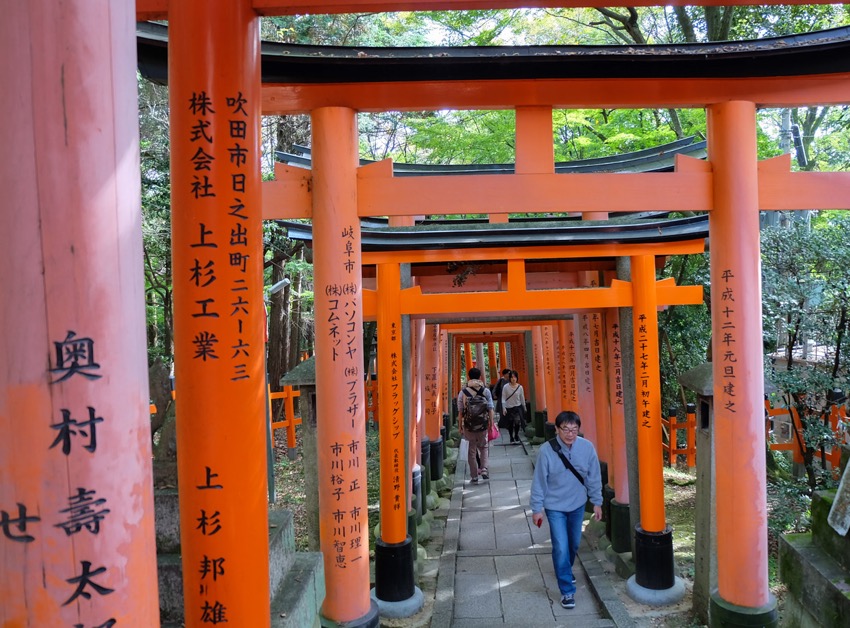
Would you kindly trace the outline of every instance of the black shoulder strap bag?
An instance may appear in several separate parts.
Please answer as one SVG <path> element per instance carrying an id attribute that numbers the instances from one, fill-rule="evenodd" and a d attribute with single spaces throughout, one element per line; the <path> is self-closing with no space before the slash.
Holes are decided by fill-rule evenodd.
<path id="1" fill-rule="evenodd" d="M 575 468 L 571 463 L 564 455 L 561 450 L 560 446 L 556 443 L 556 438 L 553 438 L 548 441 L 551 447 L 557 454 L 560 458 L 564 465 L 568 470 L 572 472 L 582 485 L 584 485 L 584 479 Z"/>

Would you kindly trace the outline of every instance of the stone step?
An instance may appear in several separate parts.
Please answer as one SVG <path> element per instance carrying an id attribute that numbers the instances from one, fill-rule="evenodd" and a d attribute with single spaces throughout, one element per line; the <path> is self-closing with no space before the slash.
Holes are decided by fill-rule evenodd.
<path id="1" fill-rule="evenodd" d="M 300 552 L 295 554 L 291 567 L 273 596 L 271 607 L 271 628 L 319 628 L 319 613 L 325 597 L 324 565 L 321 552 Z"/>
<path id="2" fill-rule="evenodd" d="M 295 538 L 292 511 L 284 510 L 269 511 L 269 549 L 270 555 L 269 572 L 270 592 L 272 599 L 282 580 L 291 566 L 296 554 L 295 549 Z"/>
<path id="3" fill-rule="evenodd" d="M 296 557 L 294 535 L 293 516 L 290 511 L 282 510 L 269 511 L 269 573 L 270 595 L 272 599 L 285 581 L 290 577 L 288 573 Z M 157 560 L 161 622 L 182 622 L 184 614 L 181 558 L 179 553 L 158 551 Z M 172 520 L 177 510 L 170 510 L 177 500 L 167 495 L 161 502 L 162 512 L 168 515 L 164 520 Z M 157 534 L 158 540 L 160 535 L 158 529 Z"/>
<path id="4" fill-rule="evenodd" d="M 841 565 L 846 570 L 850 570 L 850 536 L 841 536 L 828 524 L 828 516 L 837 492 L 831 489 L 830 491 L 815 491 L 812 498 L 811 511 L 812 530 L 813 542 Z"/>
<path id="5" fill-rule="evenodd" d="M 799 622 L 793 625 L 816 625 L 825 628 L 842 628 L 847 626 L 847 619 L 850 615 L 850 573 L 814 542 L 812 534 L 793 534 L 780 537 L 779 548 L 779 579 L 787 585 L 788 592 L 813 623 Z"/>

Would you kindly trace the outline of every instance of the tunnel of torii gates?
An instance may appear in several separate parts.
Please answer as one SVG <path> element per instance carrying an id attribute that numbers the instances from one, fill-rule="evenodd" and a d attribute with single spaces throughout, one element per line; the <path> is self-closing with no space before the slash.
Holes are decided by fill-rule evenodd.
<path id="1" fill-rule="evenodd" d="M 264 335 L 261 220 L 311 217 L 314 234 L 317 396 L 321 538 L 327 589 L 321 620 L 328 625 L 378 626 L 378 603 L 370 595 L 369 576 L 361 323 L 375 316 L 382 331 L 378 371 L 391 374 L 404 338 L 391 330 L 404 315 L 440 326 L 439 315 L 536 316 L 544 343 L 577 315 L 632 307 L 647 365 L 636 365 L 636 383 L 649 393 L 639 430 L 641 531 L 658 534 L 666 528 L 658 490 L 661 474 L 655 323 L 658 305 L 696 300 L 690 288 L 659 285 L 653 271 L 658 256 L 699 251 L 703 243 L 611 244 L 603 254 L 631 262 L 631 280 L 554 291 L 531 290 L 523 270 L 529 259 L 584 259 L 601 254 L 597 245 L 471 248 L 383 256 L 361 251 L 360 218 L 383 216 L 402 226 L 420 215 L 485 214 L 500 224 L 513 212 L 573 213 L 592 220 L 643 210 L 707 212 L 711 247 L 716 463 L 717 588 L 711 603 L 750 625 L 775 623 L 776 605 L 768 590 L 758 210 L 847 209 L 850 201 L 849 173 L 791 172 L 788 157 L 759 161 L 756 152 L 756 108 L 850 103 L 849 39 L 791 46 L 764 63 L 759 41 L 731 57 L 712 47 L 641 48 L 641 54 L 537 55 L 529 48 L 501 58 L 478 56 L 456 63 L 450 51 L 414 58 L 399 73 L 368 54 L 354 55 L 342 72 L 263 79 L 258 40 L 260 14 L 609 5 L 607 1 L 436 0 L 298 1 L 39 0 L 6 4 L 0 25 L 2 128 L 5 205 L 0 215 L 0 275 L 2 283 L 0 393 L 0 618 L 5 626 L 155 626 L 158 620 L 140 213 L 136 20 L 168 19 L 176 379 L 180 401 L 178 468 L 186 626 L 221 620 L 240 626 L 269 626 Z M 515 109 L 517 169 L 511 175 L 393 178 L 388 164 L 358 168 L 357 112 L 453 109 Z M 552 108 L 706 107 L 708 116 L 708 161 L 681 159 L 671 173 L 557 175 L 553 170 Z M 462 262 L 499 258 L 507 267 L 501 287 L 468 299 L 401 286 L 401 266 L 431 257 Z M 274 182 L 261 183 L 259 117 L 307 112 L 312 118 L 313 170 L 280 169 Z M 381 377 L 381 464 L 394 465 L 405 445 L 391 378 Z M 408 486 L 382 484 L 381 543 L 404 549 Z M 376 289 L 366 289 L 361 269 L 376 267 Z"/>

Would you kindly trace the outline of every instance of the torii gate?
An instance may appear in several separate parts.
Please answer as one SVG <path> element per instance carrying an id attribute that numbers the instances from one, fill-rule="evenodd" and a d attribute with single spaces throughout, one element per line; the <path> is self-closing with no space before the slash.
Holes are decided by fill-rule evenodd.
<path id="1" fill-rule="evenodd" d="M 471 81 L 461 91 L 444 82 L 396 83 L 391 90 L 368 83 L 341 85 L 282 85 L 260 91 L 257 34 L 258 15 L 303 12 L 611 4 L 599 1 L 347 0 L 336 2 L 245 0 L 230 2 L 147 0 L 130 0 L 70 0 L 59 6 L 47 1 L 10 4 L 0 26 L 3 137 L 17 150 L 4 153 L 2 175 L 11 208 L 0 215 L 4 363 L 0 370 L 0 424 L 7 435 L 0 446 L 3 562 L 0 601 L 4 622 L 14 624 L 157 625 L 145 362 L 139 242 L 134 18 L 170 20 L 175 263 L 189 273 L 176 312 L 180 396 L 190 410 L 181 429 L 201 438 L 180 448 L 180 483 L 198 490 L 181 501 L 182 518 L 200 523 L 195 533 L 184 532 L 184 561 L 226 561 L 232 577 L 201 583 L 199 572 L 187 578 L 187 625 L 199 625 L 210 612 L 247 626 L 269 624 L 262 427 L 227 429 L 234 415 L 263 416 L 259 249 L 260 197 L 258 122 L 262 113 L 312 112 L 315 158 L 312 188 L 299 193 L 301 215 L 312 215 L 318 233 L 316 275 L 318 320 L 335 312 L 343 297 L 361 293 L 359 259 L 347 265 L 337 247 L 359 248 L 359 215 L 416 215 L 435 205 L 452 212 L 507 212 L 528 204 L 544 211 L 619 212 L 641 208 L 708 211 L 712 240 L 728 243 L 711 254 L 713 301 L 730 305 L 713 313 L 716 394 L 718 586 L 711 605 L 727 625 L 746 620 L 775 623 L 775 606 L 767 586 L 757 210 L 848 209 L 848 173 L 791 173 L 787 157 L 758 163 L 755 138 L 755 107 L 850 103 L 850 75 L 846 69 L 805 77 L 568 79 Z M 518 115 L 517 175 L 489 179 L 485 189 L 472 177 L 446 186 L 357 176 L 355 111 L 446 108 L 514 107 Z M 709 164 L 670 175 L 579 175 L 560 180 L 549 170 L 551 138 L 545 124 L 553 106 L 659 107 L 706 106 L 709 113 Z M 324 500 L 334 499 L 328 476 L 334 464 L 350 465 L 340 502 L 353 529 L 366 496 L 361 471 L 362 405 L 319 397 L 329 425 L 319 434 Z M 360 626 L 378 624 L 367 589 L 364 530 L 344 548 L 328 529 L 321 543 L 331 562 L 326 620 Z M 352 360 L 336 359 L 326 318 L 320 328 L 318 381 L 348 381 Z M 84 532 L 64 525 L 64 515 L 84 503 L 100 508 Z M 342 312 L 356 328 L 363 318 L 359 305 L 348 299 Z M 214 340 L 229 351 L 223 363 L 212 368 Z M 262 206 L 276 206 L 271 188 Z M 200 154 L 190 138 L 206 141 Z M 351 352 L 363 350 L 352 336 Z"/>

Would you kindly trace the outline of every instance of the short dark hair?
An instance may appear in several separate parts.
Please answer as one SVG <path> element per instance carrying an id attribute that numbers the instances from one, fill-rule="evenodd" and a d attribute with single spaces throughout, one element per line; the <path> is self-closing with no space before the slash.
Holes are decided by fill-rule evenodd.
<path id="1" fill-rule="evenodd" d="M 580 429 L 581 425 L 581 420 L 578 414 L 572 411 L 562 411 L 556 416 L 555 421 L 555 426 L 559 427 L 563 424 L 572 423 L 576 424 Z"/>
<path id="2" fill-rule="evenodd" d="M 518 371 L 512 370 L 510 372 L 510 376 L 513 377 L 517 378 L 518 381 L 519 375 Z"/>
<path id="3" fill-rule="evenodd" d="M 468 378 L 471 379 L 480 379 L 481 375 L 481 370 L 476 367 L 474 367 L 468 370 Z"/>
<path id="4" fill-rule="evenodd" d="M 501 371 L 502 376 L 503 375 L 510 375 L 511 371 L 512 373 L 511 369 L 507 368 L 506 368 Z"/>

